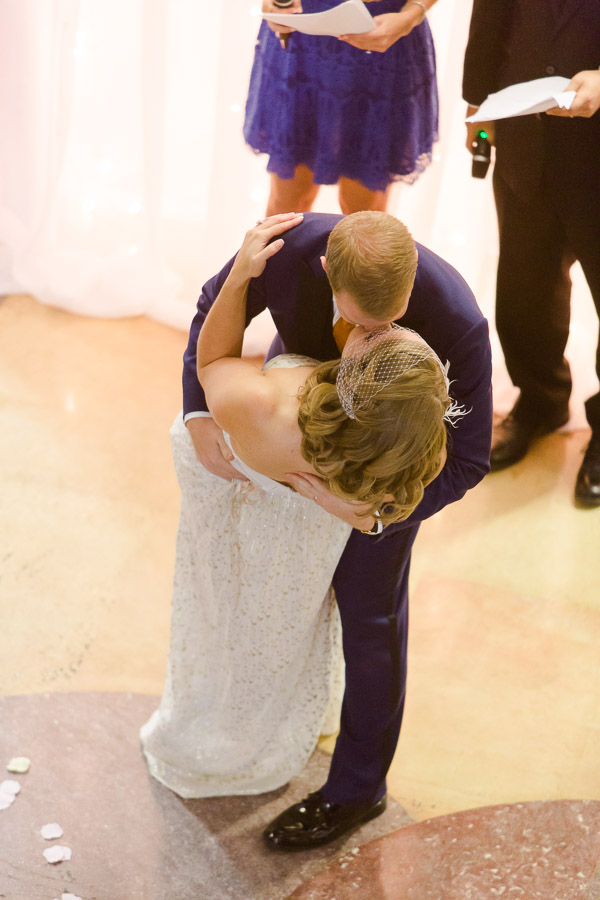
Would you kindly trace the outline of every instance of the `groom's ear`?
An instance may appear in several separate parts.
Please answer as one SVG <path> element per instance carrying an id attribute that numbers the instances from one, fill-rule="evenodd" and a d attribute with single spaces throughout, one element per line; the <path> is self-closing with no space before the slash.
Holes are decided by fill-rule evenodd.
<path id="1" fill-rule="evenodd" d="M 326 261 L 326 257 L 321 255 L 320 260 L 324 271 L 327 272 Z"/>

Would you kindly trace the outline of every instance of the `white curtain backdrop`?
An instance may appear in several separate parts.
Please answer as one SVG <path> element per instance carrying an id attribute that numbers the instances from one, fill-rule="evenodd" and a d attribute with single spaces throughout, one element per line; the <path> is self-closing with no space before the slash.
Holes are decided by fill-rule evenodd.
<path id="1" fill-rule="evenodd" d="M 245 97 L 260 12 L 260 0 L 29 0 L 0 0 L 0 293 L 30 293 L 40 301 L 83 315 L 114 317 L 144 314 L 186 330 L 201 286 L 235 251 L 246 228 L 264 213 L 268 189 L 265 158 L 253 154 L 243 143 L 242 128 Z M 472 5 L 464 0 L 440 0 L 429 16 L 437 47 L 441 106 L 441 136 L 433 164 L 415 185 L 395 188 L 390 209 L 407 223 L 416 238 L 453 263 L 466 278 L 492 323 L 497 240 L 490 176 L 484 182 L 470 178 L 470 158 L 464 147 L 464 108 L 460 90 L 462 59 Z M 582 399 L 597 388 L 593 365 L 598 323 L 582 273 L 575 266 L 573 317 L 568 353 L 576 372 L 571 427 L 584 427 Z M 507 379 L 497 339 L 493 333 L 496 407 L 507 410 L 515 393 Z M 269 339 L 271 324 L 264 318 L 256 323 L 246 342 L 248 352 L 258 351 Z M 322 188 L 315 209 L 338 211 L 335 188 Z"/>

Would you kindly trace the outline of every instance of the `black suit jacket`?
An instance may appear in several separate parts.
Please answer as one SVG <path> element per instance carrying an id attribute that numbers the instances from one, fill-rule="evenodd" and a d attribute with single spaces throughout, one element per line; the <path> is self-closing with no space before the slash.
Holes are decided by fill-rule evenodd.
<path id="1" fill-rule="evenodd" d="M 442 472 L 426 490 L 424 499 L 406 523 L 412 524 L 431 515 L 447 504 L 462 497 L 466 490 L 478 483 L 488 471 L 492 416 L 491 399 L 491 356 L 487 323 L 466 283 L 454 268 L 426 248 L 417 244 L 419 259 L 415 283 L 402 324 L 415 330 L 432 346 L 442 360 L 450 362 L 451 395 L 471 411 L 453 428 L 449 428 L 449 457 Z M 332 333 L 332 292 L 320 261 L 325 252 L 329 234 L 341 216 L 309 212 L 301 224 L 285 234 L 283 248 L 269 260 L 263 274 L 250 282 L 247 305 L 247 323 L 266 307 L 270 310 L 278 330 L 277 351 L 301 353 L 322 361 L 340 357 Z M 184 413 L 208 409 L 196 373 L 196 343 L 201 326 L 233 264 L 232 258 L 218 274 L 204 285 L 184 356 L 183 386 Z M 390 526 L 386 532 L 406 524 Z"/>
<path id="2" fill-rule="evenodd" d="M 570 78 L 581 70 L 596 70 L 600 65 L 600 0 L 474 0 L 463 74 L 463 97 L 470 105 L 479 106 L 488 95 L 512 84 L 554 75 Z M 542 115 L 530 115 L 501 120 L 496 123 L 496 169 L 516 194 L 531 197 L 547 170 L 559 172 L 563 190 L 575 189 L 585 180 L 586 172 L 597 173 L 600 166 L 600 113 L 590 118 L 566 119 Z M 572 185 L 563 181 L 570 178 Z"/>

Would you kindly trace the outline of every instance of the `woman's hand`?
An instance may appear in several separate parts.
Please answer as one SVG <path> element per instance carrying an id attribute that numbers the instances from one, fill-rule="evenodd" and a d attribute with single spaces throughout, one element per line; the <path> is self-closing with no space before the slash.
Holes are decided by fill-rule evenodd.
<path id="1" fill-rule="evenodd" d="M 361 530 L 367 530 L 373 526 L 375 520 L 372 515 L 364 515 L 371 509 L 371 504 L 352 501 L 344 501 L 332 493 L 321 479 L 311 474 L 303 472 L 304 473 L 287 473 L 285 477 L 287 482 L 292 486 L 295 491 L 308 499 L 312 500 L 320 506 L 327 512 L 341 519 L 354 528 Z"/>
<path id="2" fill-rule="evenodd" d="M 585 70 L 576 74 L 563 91 L 575 91 L 576 95 L 569 109 L 555 107 L 545 112 L 549 115 L 568 117 L 590 117 L 595 114 L 600 107 L 600 70 Z"/>
<path id="3" fill-rule="evenodd" d="M 284 244 L 282 239 L 269 241 L 302 222 L 303 214 L 287 213 L 271 216 L 258 222 L 256 226 L 248 231 L 227 277 L 207 315 L 198 337 L 197 350 L 197 373 L 200 383 L 205 387 L 206 368 L 219 359 L 241 357 L 246 315 L 247 296 L 251 279 L 261 275 L 269 258 L 278 252 Z"/>
<path id="4" fill-rule="evenodd" d="M 255 227 L 250 229 L 246 234 L 231 271 L 230 276 L 231 280 L 240 283 L 246 283 L 251 279 L 261 275 L 269 258 L 276 254 L 284 245 L 283 239 L 274 240 L 269 243 L 273 238 L 296 226 L 302 222 L 303 214 L 287 213 L 271 216 L 258 222 Z"/>
<path id="5" fill-rule="evenodd" d="M 390 13 L 374 16 L 375 27 L 371 31 L 361 34 L 348 34 L 342 35 L 338 38 L 359 49 L 376 52 L 384 52 L 393 44 L 402 37 L 410 33 L 423 19 L 422 12 L 419 6 L 411 5 L 410 7 L 397 13 Z"/>

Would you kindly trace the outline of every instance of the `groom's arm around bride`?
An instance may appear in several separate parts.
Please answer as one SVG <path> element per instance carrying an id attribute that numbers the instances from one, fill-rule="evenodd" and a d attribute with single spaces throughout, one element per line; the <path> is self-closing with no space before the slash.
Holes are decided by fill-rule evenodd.
<path id="1" fill-rule="evenodd" d="M 448 458 L 440 474 L 427 488 L 416 510 L 406 521 L 387 526 L 380 535 L 352 531 L 334 574 L 333 586 L 342 623 L 346 678 L 340 730 L 326 783 L 302 802 L 291 807 L 266 828 L 264 838 L 271 849 L 293 849 L 324 844 L 385 810 L 386 776 L 397 744 L 405 700 L 408 621 L 408 582 L 411 552 L 421 520 L 460 498 L 488 473 L 491 430 L 491 356 L 487 324 L 468 286 L 455 269 L 423 246 L 415 245 L 406 228 L 392 216 L 373 212 L 348 215 L 305 214 L 303 222 L 286 234 L 283 248 L 270 259 L 260 277 L 252 280 L 248 292 L 246 324 L 266 307 L 271 311 L 278 333 L 269 353 L 270 357 L 283 352 L 305 354 L 323 362 L 341 356 L 332 328 L 338 317 L 369 328 L 395 320 L 418 333 L 448 366 L 451 398 L 468 413 L 448 428 Z M 196 374 L 196 347 L 199 331 L 232 266 L 233 260 L 204 285 L 183 362 L 184 413 L 199 457 L 208 470 L 229 479 L 238 476 L 222 453 Z M 330 501 L 319 485 L 313 494 L 323 506 Z M 377 305 L 379 292 L 390 295 L 385 309 Z M 306 482 L 295 484 L 301 493 L 311 497 Z M 396 265 L 401 255 L 408 265 Z M 340 256 L 342 268 L 332 264 Z"/>

